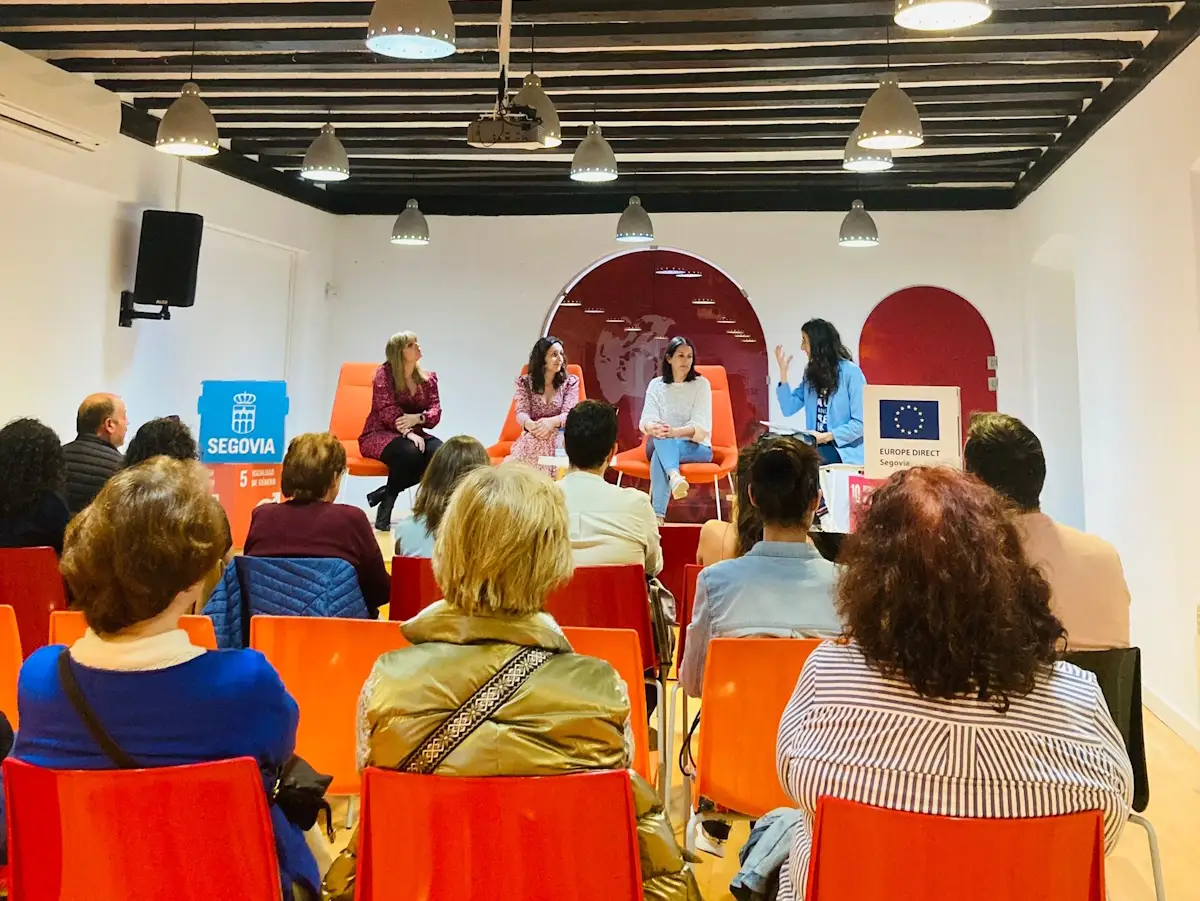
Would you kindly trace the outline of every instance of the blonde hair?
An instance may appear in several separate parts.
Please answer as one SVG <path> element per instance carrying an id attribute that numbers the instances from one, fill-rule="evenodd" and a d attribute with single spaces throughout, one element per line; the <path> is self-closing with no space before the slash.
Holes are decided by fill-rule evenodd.
<path id="1" fill-rule="evenodd" d="M 526 615 L 542 611 L 549 593 L 569 580 L 574 568 L 568 528 L 568 517 L 562 493 L 547 475 L 524 464 L 511 462 L 495 467 L 481 467 L 468 474 L 455 491 L 438 530 L 432 558 L 434 572 L 449 604 L 467 615 L 483 614 Z"/>
<path id="2" fill-rule="evenodd" d="M 410 344 L 418 340 L 418 336 L 414 332 L 405 331 L 394 334 L 387 343 L 385 351 L 385 358 L 391 369 L 393 382 L 393 393 L 397 395 L 406 389 L 404 377 L 403 351 Z M 419 385 L 426 383 L 427 377 L 418 362 L 414 367 L 412 376 L 415 382 Z"/>
<path id="3" fill-rule="evenodd" d="M 342 442 L 330 433 L 307 433 L 296 437 L 290 442 L 283 462 L 281 488 L 284 497 L 299 501 L 321 501 L 347 468 L 347 455 Z"/>

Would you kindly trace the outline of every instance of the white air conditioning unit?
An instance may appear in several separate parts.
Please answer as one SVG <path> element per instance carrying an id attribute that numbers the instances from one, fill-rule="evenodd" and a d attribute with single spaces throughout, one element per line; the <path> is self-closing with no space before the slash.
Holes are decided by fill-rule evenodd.
<path id="1" fill-rule="evenodd" d="M 97 150 L 116 138 L 120 131 L 121 105 L 119 97 L 81 77 L 67 72 L 8 45 L 0 43 L 0 127 L 62 146 L 91 151 Z"/>

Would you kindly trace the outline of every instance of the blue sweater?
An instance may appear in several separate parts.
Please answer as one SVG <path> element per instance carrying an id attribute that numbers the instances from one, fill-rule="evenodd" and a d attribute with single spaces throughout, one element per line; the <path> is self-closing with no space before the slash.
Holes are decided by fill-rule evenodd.
<path id="1" fill-rule="evenodd" d="M 75 674 L 84 696 L 109 734 L 131 757 L 148 767 L 180 765 L 249 756 L 258 760 L 264 771 L 264 787 L 273 783 L 273 772 L 294 753 L 299 707 L 286 690 L 274 669 L 259 652 L 250 650 L 209 651 L 193 660 L 160 670 L 134 672 L 97 670 L 73 663 Z M 63 646 L 48 646 L 35 651 L 21 667 L 18 689 L 19 729 L 12 756 L 35 765 L 55 769 L 107 769 L 113 766 L 91 737 L 61 688 L 56 663 Z M 277 807 L 270 807 L 285 897 L 290 897 L 290 886 L 295 880 L 319 889 L 318 867 L 300 829 L 289 823 Z"/>

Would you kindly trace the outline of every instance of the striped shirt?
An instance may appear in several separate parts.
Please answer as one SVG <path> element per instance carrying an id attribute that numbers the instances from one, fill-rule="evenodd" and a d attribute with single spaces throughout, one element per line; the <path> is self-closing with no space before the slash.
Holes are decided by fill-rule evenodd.
<path id="1" fill-rule="evenodd" d="M 1124 743 L 1112 720 L 1094 675 L 1062 661 L 1027 696 L 1012 698 L 1008 712 L 998 713 L 989 703 L 967 698 L 944 700 L 921 698 L 903 681 L 886 678 L 868 664 L 856 645 L 826 643 L 811 654 L 781 721 L 776 753 L 780 782 L 802 811 L 780 884 L 780 901 L 802 898 L 807 877 L 812 819 L 819 796 L 829 795 L 889 809 L 963 817 L 1035 817 L 1098 809 L 1104 813 L 1106 853 L 1113 849 L 1130 810 L 1134 779 Z"/>

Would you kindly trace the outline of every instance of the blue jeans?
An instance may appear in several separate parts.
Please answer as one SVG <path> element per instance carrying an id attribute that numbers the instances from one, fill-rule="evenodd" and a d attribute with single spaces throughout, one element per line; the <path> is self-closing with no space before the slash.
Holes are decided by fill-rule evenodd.
<path id="1" fill-rule="evenodd" d="M 660 517 L 665 517 L 668 503 L 671 497 L 668 474 L 679 469 L 681 463 L 711 462 L 713 458 L 711 447 L 697 443 L 689 439 L 676 438 L 660 439 L 649 438 L 646 447 L 647 456 L 650 463 L 651 479 L 651 498 L 654 511 Z"/>

